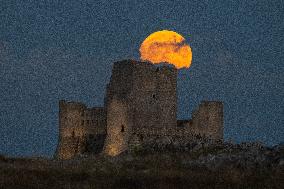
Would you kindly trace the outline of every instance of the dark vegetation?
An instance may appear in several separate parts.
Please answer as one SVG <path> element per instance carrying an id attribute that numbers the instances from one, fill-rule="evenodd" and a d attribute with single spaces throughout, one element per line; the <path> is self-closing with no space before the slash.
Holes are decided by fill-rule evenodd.
<path id="1" fill-rule="evenodd" d="M 284 188 L 284 167 L 281 165 L 268 164 L 248 166 L 234 162 L 226 162 L 216 168 L 211 168 L 201 163 L 197 164 L 191 163 L 209 154 L 219 153 L 223 149 L 203 149 L 195 152 L 185 153 L 145 153 L 138 150 L 134 153 L 130 154 L 126 154 L 113 158 L 101 156 L 82 157 L 71 160 L 65 161 L 42 159 L 8 158 L 0 155 L 0 188 L 26 188 L 30 189 L 43 188 L 55 189 L 66 188 L 78 188 L 82 189 L 95 188 L 161 188 L 163 189 L 172 188 L 253 188 L 257 189 L 262 188 Z"/>

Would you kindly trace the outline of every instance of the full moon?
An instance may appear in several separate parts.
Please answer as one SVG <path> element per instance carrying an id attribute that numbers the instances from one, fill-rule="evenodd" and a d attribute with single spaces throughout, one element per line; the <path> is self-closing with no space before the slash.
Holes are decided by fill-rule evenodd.
<path id="1" fill-rule="evenodd" d="M 186 44 L 185 39 L 179 34 L 173 31 L 164 30 L 158 31 L 153 33 L 146 38 L 141 45 L 139 50 L 140 52 L 140 56 L 141 60 L 148 61 L 153 62 L 151 63 L 157 64 L 162 62 L 166 62 L 173 65 L 178 69 L 183 68 L 189 68 L 191 64 L 192 58 L 192 52 L 190 46 Z"/>

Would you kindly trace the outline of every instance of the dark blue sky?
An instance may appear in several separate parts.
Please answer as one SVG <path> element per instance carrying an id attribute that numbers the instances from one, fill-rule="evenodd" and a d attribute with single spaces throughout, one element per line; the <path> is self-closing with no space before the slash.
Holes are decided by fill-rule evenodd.
<path id="1" fill-rule="evenodd" d="M 218 1 L 206 0 L 160 1 L 156 0 L 138 1 L 133 0 L 125 1 L 88 1 L 74 0 L 46 1 L 36 0 L 22 1 L 0 0 L 0 154 L 29 156 L 34 155 L 52 155 L 56 147 L 58 134 L 58 100 L 62 99 L 82 101 L 90 106 L 98 105 L 102 106 L 106 83 L 110 78 L 112 63 L 118 60 L 131 58 L 139 59 L 139 46 L 148 35 L 159 30 L 173 30 L 183 35 L 192 48 L 193 58 L 191 69 L 180 70 L 178 80 L 179 107 L 178 114 L 180 119 L 190 118 L 190 114 L 201 100 L 223 100 L 225 105 L 225 138 L 240 141 L 260 140 L 269 145 L 283 142 L 284 136 L 283 118 L 284 114 L 284 48 L 284 1 L 252 1 L 232 0 Z"/>

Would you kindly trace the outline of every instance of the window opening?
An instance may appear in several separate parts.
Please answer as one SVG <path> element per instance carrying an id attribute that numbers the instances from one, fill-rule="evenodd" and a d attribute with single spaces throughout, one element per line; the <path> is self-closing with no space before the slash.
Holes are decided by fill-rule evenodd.
<path id="1" fill-rule="evenodd" d="M 124 132 L 125 130 L 124 125 L 121 125 L 121 132 Z"/>

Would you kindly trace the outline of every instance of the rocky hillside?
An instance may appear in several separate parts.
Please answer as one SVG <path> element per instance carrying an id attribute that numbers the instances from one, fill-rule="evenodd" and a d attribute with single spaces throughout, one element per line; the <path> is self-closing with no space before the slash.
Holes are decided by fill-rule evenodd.
<path id="1" fill-rule="evenodd" d="M 280 145 L 269 148 L 257 143 L 232 144 L 228 143 L 218 145 L 198 144 L 191 148 L 191 150 L 180 152 L 176 150 L 163 151 L 159 152 L 140 149 L 116 157 L 94 156 L 83 156 L 67 161 L 61 161 L 49 159 L 37 158 L 8 158 L 0 155 L 0 188 L 27 188 L 31 189 L 36 188 L 87 188 L 164 188 L 252 188 L 284 188 L 284 146 Z"/>

